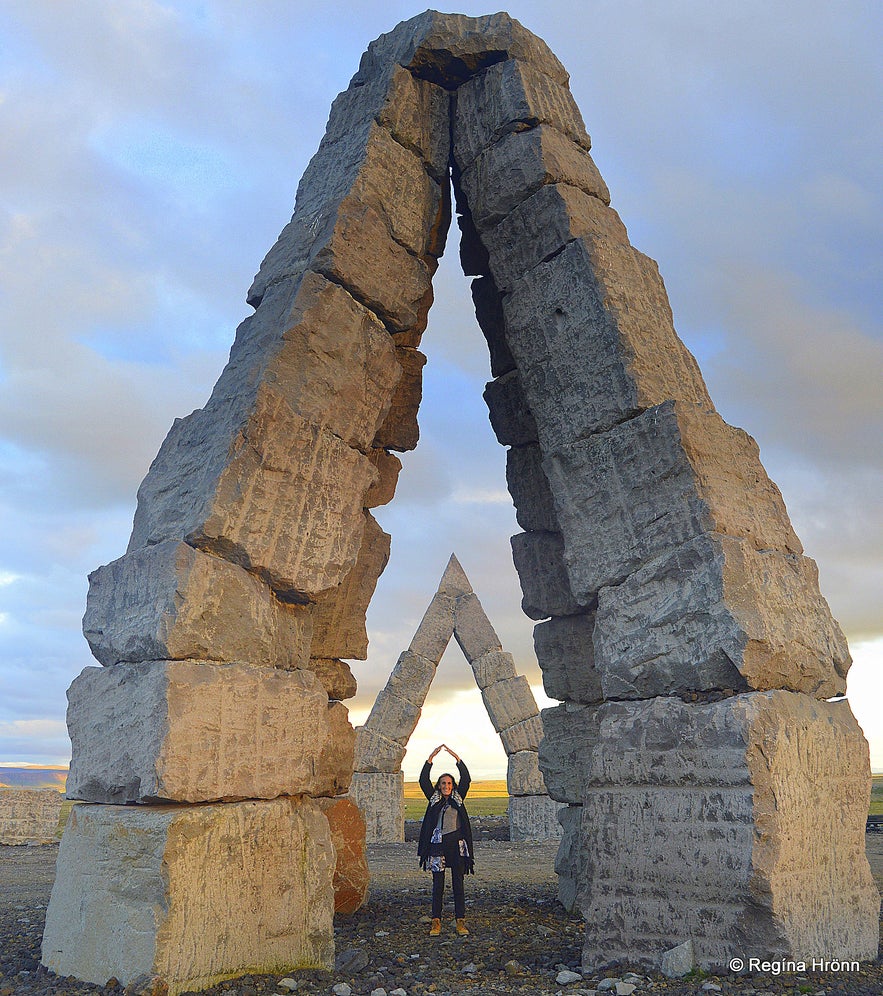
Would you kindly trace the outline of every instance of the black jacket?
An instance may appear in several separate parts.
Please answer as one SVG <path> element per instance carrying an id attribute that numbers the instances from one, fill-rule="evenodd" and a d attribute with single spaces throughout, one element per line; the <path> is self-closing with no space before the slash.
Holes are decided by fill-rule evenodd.
<path id="1" fill-rule="evenodd" d="M 432 800 L 435 790 L 430 778 L 431 763 L 426 761 L 419 777 L 419 783 L 429 802 L 423 819 L 418 846 L 418 856 L 421 868 L 425 869 L 429 858 L 432 833 L 436 826 L 444 800 L 440 799 L 432 804 Z M 465 803 L 459 804 L 452 797 L 449 803 L 459 810 L 459 825 L 458 836 L 466 842 L 469 857 L 463 859 L 464 865 L 464 873 L 474 873 L 474 857 L 472 833 Z M 471 777 L 464 762 L 458 760 L 457 765 L 459 780 L 454 791 L 464 800 L 471 783 Z"/>

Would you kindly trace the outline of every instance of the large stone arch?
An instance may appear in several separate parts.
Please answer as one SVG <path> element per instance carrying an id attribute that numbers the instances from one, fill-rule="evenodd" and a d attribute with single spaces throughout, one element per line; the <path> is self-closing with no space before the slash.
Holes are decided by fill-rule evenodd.
<path id="1" fill-rule="evenodd" d="M 175 992 L 266 965 L 328 964 L 331 954 L 331 844 L 319 799 L 344 792 L 351 773 L 352 732 L 339 699 L 353 692 L 345 659 L 365 654 L 364 611 L 390 546 L 369 510 L 391 499 L 402 451 L 416 444 L 423 329 L 449 217 L 448 163 L 462 232 L 461 255 L 491 354 L 490 417 L 500 442 L 509 447 L 507 477 L 522 529 L 512 546 L 547 690 L 563 704 L 544 715 L 543 770 L 551 795 L 568 805 L 558 862 L 564 899 L 579 904 L 588 921 L 584 960 L 593 966 L 616 958 L 653 966 L 664 949 L 690 937 L 702 966 L 719 966 L 735 955 L 854 958 L 876 953 L 878 899 L 862 849 L 869 752 L 847 703 L 824 701 L 843 690 L 850 656 L 751 438 L 716 415 L 694 359 L 678 339 L 657 265 L 632 247 L 589 152 L 589 140 L 558 60 L 541 41 L 504 14 L 475 18 L 426 12 L 371 43 L 348 89 L 335 100 L 324 138 L 299 187 L 294 216 L 264 261 L 248 296 L 256 312 L 239 327 L 228 363 L 205 408 L 175 423 L 142 485 L 127 555 L 92 574 L 84 630 L 103 669 L 87 669 L 70 688 L 71 793 L 99 805 L 79 807 L 65 834 L 44 939 L 44 964 L 92 981 L 158 973 Z M 106 877 L 138 839 L 143 887 L 121 894 Z M 220 865 L 241 860 L 245 839 L 262 841 L 236 875 Z M 309 867 L 285 862 L 289 853 L 309 854 Z M 108 919 L 133 926 L 101 935 Z"/>
<path id="2" fill-rule="evenodd" d="M 537 702 L 525 676 L 517 673 L 513 656 L 502 649 L 502 643 L 456 556 L 452 554 L 435 592 L 407 649 L 401 653 L 385 685 L 380 691 L 364 724 L 356 729 L 353 778 L 349 792 L 365 818 L 367 842 L 404 842 L 404 800 L 402 762 L 442 657 L 451 639 L 455 639 L 469 664 L 489 718 L 500 739 L 507 758 L 508 815 L 511 841 L 560 839 L 562 830 L 556 816 L 561 805 L 549 797 L 538 762 L 538 750 L 543 734 Z"/>

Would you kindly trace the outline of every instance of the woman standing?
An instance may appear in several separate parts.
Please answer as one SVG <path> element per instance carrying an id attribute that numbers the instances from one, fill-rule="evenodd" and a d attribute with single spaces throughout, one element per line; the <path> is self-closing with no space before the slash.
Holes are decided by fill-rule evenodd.
<path id="1" fill-rule="evenodd" d="M 465 763 L 448 747 L 442 743 L 431 753 L 421 772 L 419 782 L 428 802 L 421 828 L 418 849 L 420 867 L 433 872 L 432 914 L 431 937 L 441 933 L 441 917 L 445 880 L 445 870 L 450 869 L 455 908 L 456 930 L 460 936 L 469 934 L 465 921 L 464 874 L 474 873 L 472 832 L 463 800 L 469 789 L 471 778 Z M 433 759 L 443 748 L 454 758 L 460 777 L 457 783 L 450 773 L 441 774 L 434 787 L 430 778 L 430 771 Z"/>

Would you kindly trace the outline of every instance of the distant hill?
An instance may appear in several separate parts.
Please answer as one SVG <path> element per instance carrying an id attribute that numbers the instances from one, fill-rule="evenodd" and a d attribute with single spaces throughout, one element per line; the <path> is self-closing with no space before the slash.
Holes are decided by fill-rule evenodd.
<path id="1" fill-rule="evenodd" d="M 69 768 L 58 766 L 45 766 L 29 765 L 24 767 L 5 765 L 0 765 L 0 788 L 24 788 L 41 789 L 52 788 L 64 792 Z"/>

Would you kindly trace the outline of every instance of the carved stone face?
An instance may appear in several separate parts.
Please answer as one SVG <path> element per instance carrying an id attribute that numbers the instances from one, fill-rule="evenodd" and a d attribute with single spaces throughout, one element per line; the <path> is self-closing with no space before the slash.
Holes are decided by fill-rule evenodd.
<path id="1" fill-rule="evenodd" d="M 448 798 L 452 793 L 454 786 L 454 782 L 452 777 L 445 775 L 440 778 L 438 785 L 439 790 L 444 798 Z"/>

